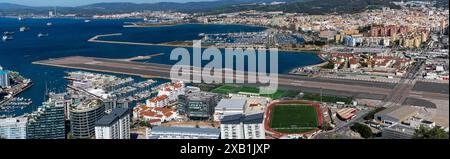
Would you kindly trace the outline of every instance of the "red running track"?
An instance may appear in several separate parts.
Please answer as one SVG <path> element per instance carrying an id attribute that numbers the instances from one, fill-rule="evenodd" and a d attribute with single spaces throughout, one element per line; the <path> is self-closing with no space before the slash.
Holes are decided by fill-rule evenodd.
<path id="1" fill-rule="evenodd" d="M 288 100 L 286 101 L 275 101 L 269 104 L 269 105 L 266 110 L 265 115 L 265 125 L 264 123 L 265 130 L 271 133 L 273 137 L 277 138 L 281 138 L 283 136 L 292 134 L 294 133 L 284 133 L 278 132 L 270 128 L 270 121 L 272 116 L 271 115 L 273 107 L 274 107 L 280 104 L 301 104 L 305 106 L 312 106 L 316 108 L 317 115 L 318 119 L 318 128 L 305 133 L 297 134 L 299 135 L 310 134 L 315 132 L 319 130 L 319 129 L 322 125 L 323 121 L 323 118 L 320 106 L 320 103 L 310 102 L 311 101 L 297 100 Z"/>

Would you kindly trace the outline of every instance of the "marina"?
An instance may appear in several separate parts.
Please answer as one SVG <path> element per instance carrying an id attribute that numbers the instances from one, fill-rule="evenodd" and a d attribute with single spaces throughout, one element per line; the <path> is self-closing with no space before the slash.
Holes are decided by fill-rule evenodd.
<path id="1" fill-rule="evenodd" d="M 32 105 L 33 103 L 30 98 L 17 97 L 10 100 L 4 104 L 0 105 L 0 113 L 2 113 L 13 112 L 19 109 L 20 110 L 22 110 Z"/>

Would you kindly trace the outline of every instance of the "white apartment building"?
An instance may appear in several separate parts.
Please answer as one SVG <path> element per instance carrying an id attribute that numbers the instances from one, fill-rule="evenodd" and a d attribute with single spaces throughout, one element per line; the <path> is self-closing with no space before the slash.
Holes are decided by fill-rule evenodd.
<path id="1" fill-rule="evenodd" d="M 243 124 L 242 119 L 244 116 L 241 114 L 236 114 L 234 115 L 229 115 L 222 118 L 224 119 L 221 119 L 221 124 L 220 128 L 221 132 L 221 139 L 244 139 L 244 128 Z"/>
<path id="2" fill-rule="evenodd" d="M 264 120 L 264 114 L 262 113 L 258 114 L 248 115 L 244 118 L 243 124 L 244 122 L 244 133 L 245 139 L 265 139 Z"/>
<path id="3" fill-rule="evenodd" d="M 164 107 L 168 105 L 170 101 L 169 102 L 169 97 L 166 95 L 160 95 L 162 96 L 158 96 L 153 98 L 146 101 L 146 105 L 150 107 Z"/>
<path id="4" fill-rule="evenodd" d="M 113 109 L 111 113 L 101 118 L 100 120 L 96 122 L 95 127 L 95 133 L 96 139 L 130 139 L 130 109 L 121 108 L 119 109 Z"/>
<path id="5" fill-rule="evenodd" d="M 15 118 L 10 118 L 0 119 L 0 138 L 7 139 L 26 139 L 26 130 L 27 118 L 25 117 L 13 117 Z"/>
<path id="6" fill-rule="evenodd" d="M 239 114 L 226 116 L 221 120 L 221 127 L 220 125 L 221 133 L 221 139 L 265 139 L 264 120 L 264 116 L 263 112 L 258 114 L 246 115 Z"/>

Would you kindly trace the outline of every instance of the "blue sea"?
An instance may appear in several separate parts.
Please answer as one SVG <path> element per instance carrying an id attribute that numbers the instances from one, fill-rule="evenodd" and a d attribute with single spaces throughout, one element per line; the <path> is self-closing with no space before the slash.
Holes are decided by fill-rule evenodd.
<path id="1" fill-rule="evenodd" d="M 103 39 L 133 42 L 159 43 L 163 42 L 193 40 L 200 39 L 199 34 L 204 33 L 254 32 L 264 30 L 267 28 L 260 27 L 236 25 L 219 25 L 187 24 L 172 26 L 145 28 L 124 28 L 123 23 L 137 21 L 137 19 L 111 20 L 93 20 L 89 23 L 85 23 L 83 19 L 23 19 L 22 21 L 12 18 L 0 18 L 0 33 L 7 32 L 16 32 L 13 36 L 14 40 L 4 42 L 0 41 L 0 65 L 8 70 L 17 71 L 26 78 L 31 78 L 35 85 L 18 96 L 20 97 L 31 98 L 33 102 L 33 106 L 23 110 L 18 110 L 12 114 L 18 115 L 31 112 L 41 105 L 44 100 L 46 84 L 50 91 L 61 92 L 65 90 L 68 81 L 63 79 L 66 71 L 74 71 L 70 69 L 35 65 L 31 62 L 45 59 L 70 56 L 85 56 L 111 58 L 127 58 L 145 55 L 164 53 L 162 56 L 157 56 L 145 61 L 166 64 L 173 64 L 177 61 L 169 61 L 170 53 L 175 47 L 149 46 L 123 45 L 114 44 L 94 43 L 86 41 L 94 36 L 104 34 L 122 33 L 122 36 L 106 37 Z M 279 72 L 286 73 L 290 70 L 297 67 L 320 63 L 320 59 L 314 54 L 310 53 L 296 53 L 280 52 L 279 57 Z M 19 32 L 19 27 L 30 27 L 31 31 Z M 48 37 L 40 38 L 36 37 L 40 33 L 49 33 Z M 46 26 L 49 22 L 53 24 L 52 26 Z M 124 75 L 117 75 L 123 77 L 127 77 Z M 142 79 L 135 77 L 138 81 Z"/>

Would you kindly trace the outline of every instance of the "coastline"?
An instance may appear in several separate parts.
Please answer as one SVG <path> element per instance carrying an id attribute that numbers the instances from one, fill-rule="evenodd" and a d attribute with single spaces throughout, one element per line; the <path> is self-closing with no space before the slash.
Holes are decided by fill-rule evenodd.
<path id="1" fill-rule="evenodd" d="M 184 47 L 184 48 L 188 47 L 192 47 L 192 42 L 190 41 L 176 41 L 161 43 L 149 43 L 135 42 L 119 41 L 103 40 L 99 40 L 99 38 L 103 37 L 116 36 L 120 36 L 123 34 L 121 33 L 112 33 L 114 34 L 109 34 L 97 35 L 89 39 L 88 38 L 88 42 L 100 43 L 117 44 L 135 45 L 148 46 L 155 46 L 176 47 Z M 312 53 L 317 54 L 321 51 L 320 50 L 314 49 L 288 49 L 278 48 L 279 51 L 282 51 L 286 53 Z M 202 45 L 201 48 L 215 47 L 223 49 L 228 48 L 230 47 L 225 46 L 220 46 L 206 45 Z"/>
<path id="2" fill-rule="evenodd" d="M 112 34 L 109 34 L 97 35 L 89 39 L 88 38 L 88 42 L 99 43 L 116 44 L 129 45 L 150 46 L 176 47 L 189 48 L 193 47 L 193 42 L 191 41 L 176 41 L 161 43 L 142 43 L 136 42 L 116 41 L 104 40 L 100 40 L 98 39 L 102 37 L 115 36 L 121 36 L 124 34 L 120 33 L 116 33 Z M 320 60 L 320 62 L 316 64 L 308 65 L 300 67 L 296 67 L 287 72 L 290 74 L 297 75 L 293 72 L 296 70 L 307 67 L 314 67 L 326 64 L 329 61 L 327 61 L 322 57 L 319 54 L 321 50 L 308 48 L 306 49 L 288 49 L 278 48 L 279 51 L 282 51 L 283 54 L 315 54 Z M 202 45 L 201 48 L 205 49 L 210 47 L 213 45 Z M 221 49 L 225 49 L 230 47 L 222 46 L 213 46 Z M 209 24 L 200 24 L 203 25 L 211 25 Z M 221 25 L 225 25 L 227 24 L 223 24 Z"/>

